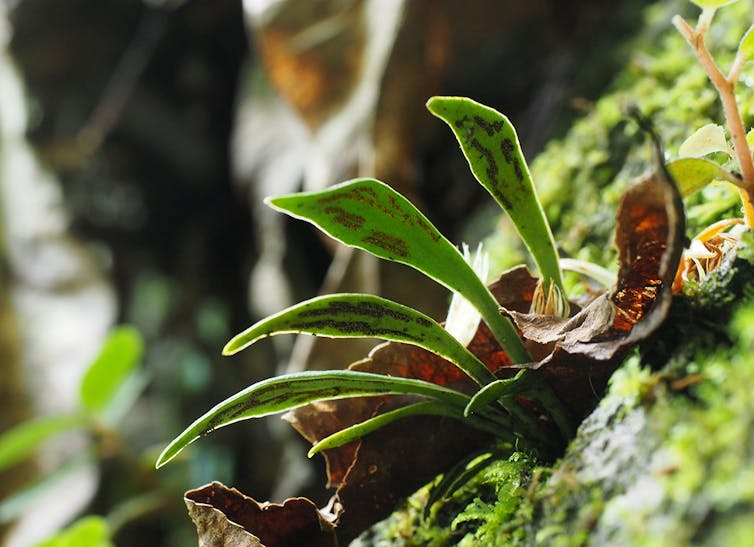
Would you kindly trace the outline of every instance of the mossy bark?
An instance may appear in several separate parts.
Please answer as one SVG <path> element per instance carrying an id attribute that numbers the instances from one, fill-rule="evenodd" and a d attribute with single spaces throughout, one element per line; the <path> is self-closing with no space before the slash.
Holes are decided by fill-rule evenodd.
<path id="1" fill-rule="evenodd" d="M 669 317 L 657 333 L 635 350 L 613 377 L 603 401 L 584 422 L 562 458 L 550 466 L 518 454 L 487 467 L 447 502 L 434 506 L 429 519 L 420 518 L 426 491 L 418 492 L 401 511 L 363 540 L 366 544 L 384 541 L 415 545 L 688 545 L 744 545 L 754 538 L 754 259 L 754 236 L 745 233 L 738 250 L 707 281 L 676 296 Z M 637 128 L 620 113 L 625 103 L 633 103 L 654 122 L 670 158 L 676 157 L 679 143 L 706 123 L 722 123 L 722 109 L 713 88 L 685 43 L 669 24 L 675 9 L 695 17 L 692 4 L 662 2 L 648 10 L 644 33 L 633 42 L 634 57 L 617 79 L 614 90 L 599 100 L 562 140 L 550 143 L 531 168 L 558 242 L 566 255 L 614 267 L 616 252 L 612 245 L 615 209 L 624 189 L 651 165 L 651 147 L 642 143 Z M 716 219 L 741 215 L 736 189 L 715 183 L 686 199 L 689 237 Z M 741 37 L 752 20 L 754 1 L 742 0 L 718 11 L 709 45 L 726 68 Z M 754 126 L 754 68 L 750 63 L 737 90 L 746 127 Z M 494 256 L 523 256 L 509 237 L 492 236 Z"/>

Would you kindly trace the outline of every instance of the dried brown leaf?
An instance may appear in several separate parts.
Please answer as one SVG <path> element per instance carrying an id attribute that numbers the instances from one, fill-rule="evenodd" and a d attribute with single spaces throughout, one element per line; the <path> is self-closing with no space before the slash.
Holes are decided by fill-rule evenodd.
<path id="1" fill-rule="evenodd" d="M 337 545 L 333 526 L 326 514 L 317 509 L 316 504 L 305 498 L 291 498 L 280 504 L 260 503 L 235 489 L 226 487 L 217 481 L 203 487 L 187 492 L 184 499 L 191 517 L 197 528 L 200 547 L 288 547 L 297 545 L 316 547 L 332 547 Z"/>
<path id="2" fill-rule="evenodd" d="M 665 170 L 661 168 L 630 188 L 623 197 L 618 211 L 616 227 L 616 244 L 619 250 L 619 270 L 617 284 L 610 292 L 598 297 L 572 318 L 562 319 L 512 311 L 508 312 L 526 339 L 541 344 L 556 344 L 553 350 L 547 357 L 527 367 L 542 370 L 546 378 L 563 402 L 578 416 L 582 416 L 594 407 L 612 373 L 633 345 L 650 335 L 664 320 L 671 304 L 673 280 L 681 257 L 685 224 L 680 194 Z"/>

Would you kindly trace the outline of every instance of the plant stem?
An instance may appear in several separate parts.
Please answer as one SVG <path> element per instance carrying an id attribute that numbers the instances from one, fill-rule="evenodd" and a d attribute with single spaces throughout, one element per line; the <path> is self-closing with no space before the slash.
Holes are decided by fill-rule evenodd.
<path id="1" fill-rule="evenodd" d="M 715 11 L 706 8 L 701 15 L 696 29 L 692 29 L 685 20 L 679 16 L 673 17 L 673 23 L 679 32 L 689 43 L 709 78 L 717 90 L 723 105 L 726 120 L 732 139 L 734 152 L 739 163 L 743 180 L 739 191 L 742 201 L 745 221 L 748 227 L 754 228 L 754 162 L 746 137 L 746 132 L 735 96 L 735 86 L 741 71 L 743 64 L 738 54 L 727 78 L 722 72 L 712 57 L 705 43 L 704 39 Z"/>

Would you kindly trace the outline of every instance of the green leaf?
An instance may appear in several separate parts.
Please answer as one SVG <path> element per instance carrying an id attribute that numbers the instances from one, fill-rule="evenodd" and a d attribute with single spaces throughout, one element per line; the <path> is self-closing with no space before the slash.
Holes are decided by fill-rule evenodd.
<path id="1" fill-rule="evenodd" d="M 738 1 L 736 0 L 691 0 L 693 3 L 702 8 L 718 8 L 723 6 Z"/>
<path id="2" fill-rule="evenodd" d="M 732 154 L 726 138 L 725 131 L 723 127 L 714 123 L 710 123 L 697 130 L 682 143 L 679 148 L 679 156 L 684 157 L 701 157 L 711 153 L 720 152 L 726 153 L 730 157 Z"/>
<path id="3" fill-rule="evenodd" d="M 339 447 L 364 436 L 392 422 L 406 417 L 420 415 L 437 415 L 453 417 L 459 419 L 463 419 L 463 415 L 457 409 L 436 401 L 426 401 L 418 403 L 407 405 L 391 411 L 380 414 L 374 417 L 341 430 L 328 436 L 312 446 L 308 453 L 309 458 L 321 451 Z"/>
<path id="4" fill-rule="evenodd" d="M 681 158 L 667 163 L 667 169 L 676 183 L 682 196 L 686 197 L 703 188 L 713 181 L 718 180 L 726 181 L 739 186 L 741 182 L 739 179 L 716 163 L 706 158 Z"/>
<path id="5" fill-rule="evenodd" d="M 362 294 L 336 294 L 319 297 L 300 303 L 258 322 L 230 340 L 223 350 L 224 355 L 231 355 L 245 348 L 264 337 L 286 333 L 304 333 L 337 338 L 374 337 L 416 345 L 447 359 L 454 363 L 482 386 L 497 379 L 483 363 L 443 328 L 429 317 L 413 309 L 380 297 Z"/>
<path id="6" fill-rule="evenodd" d="M 521 370 L 514 378 L 506 379 L 501 379 L 487 385 L 475 393 L 464 410 L 464 416 L 472 415 L 493 402 L 498 400 L 503 397 L 508 397 L 513 395 L 522 394 L 520 387 L 521 383 L 520 380 L 525 371 Z"/>
<path id="7" fill-rule="evenodd" d="M 84 417 L 77 414 L 72 414 L 38 418 L 21 423 L 0 435 L 0 472 L 20 462 L 34 453 L 44 442 L 57 435 L 85 425 L 86 421 Z"/>
<path id="8" fill-rule="evenodd" d="M 387 376 L 376 374 L 345 370 L 341 371 L 313 371 L 284 375 L 264 380 L 257 383 L 223 401 L 199 418 L 167 446 L 158 459 L 156 467 L 161 467 L 176 456 L 181 450 L 200 436 L 238 421 L 266 416 L 293 409 L 317 401 L 352 397 L 397 394 L 410 394 L 428 397 L 441 402 L 449 407 L 454 407 L 461 412 L 469 400 L 468 395 L 421 380 Z"/>
<path id="9" fill-rule="evenodd" d="M 528 369 L 522 369 L 512 378 L 499 380 L 485 386 L 473 396 L 464 410 L 466 416 L 480 411 L 495 401 L 499 401 L 504 408 L 520 423 L 517 429 L 526 431 L 530 438 L 539 438 L 540 442 L 546 443 L 548 439 L 541 436 L 542 430 L 537 420 L 532 420 L 532 415 L 530 411 L 520 406 L 514 396 L 522 396 L 538 402 L 550 415 L 560 430 L 564 439 L 571 439 L 575 429 L 569 412 L 546 382 L 535 371 Z"/>
<path id="10" fill-rule="evenodd" d="M 347 245 L 362 249 L 379 257 L 408 265 L 422 272 L 452 290 L 461 294 L 476 307 L 511 360 L 516 363 L 529 362 L 530 358 L 511 322 L 500 314 L 495 299 L 457 249 L 404 197 L 383 183 L 373 179 L 356 179 L 324 190 L 267 198 L 266 203 L 276 209 L 312 223 L 329 235 Z"/>
<path id="11" fill-rule="evenodd" d="M 754 24 L 749 27 L 749 28 L 743 37 L 739 45 L 738 51 L 738 55 L 746 62 L 754 60 Z"/>
<path id="12" fill-rule="evenodd" d="M 82 406 L 88 410 L 94 412 L 102 411 L 109 403 L 123 383 L 141 360 L 143 352 L 143 342 L 137 330 L 129 326 L 124 326 L 113 329 L 104 344 L 97 359 L 92 363 L 82 379 L 80 390 L 80 398 Z"/>
<path id="13" fill-rule="evenodd" d="M 504 115 L 493 109 L 464 97 L 432 97 L 426 105 L 430 112 L 447 123 L 454 133 L 460 145 L 474 175 L 508 215 L 534 258 L 542 277 L 555 283 L 561 294 L 565 294 L 554 239 L 540 202 L 534 188 L 528 166 L 523 156 L 515 129 Z"/>
<path id="14" fill-rule="evenodd" d="M 110 534 L 107 522 L 103 517 L 90 515 L 81 518 L 64 530 L 58 533 L 51 538 L 42 542 L 38 543 L 36 547 L 110 547 L 114 545 L 110 540 Z"/>
<path id="15" fill-rule="evenodd" d="M 746 136 L 747 142 L 750 148 L 754 148 L 754 128 L 753 128 L 751 129 L 750 129 Z"/>

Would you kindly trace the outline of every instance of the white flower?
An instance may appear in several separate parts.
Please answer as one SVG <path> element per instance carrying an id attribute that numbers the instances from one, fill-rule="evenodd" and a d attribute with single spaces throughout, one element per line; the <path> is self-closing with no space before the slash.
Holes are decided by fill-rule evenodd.
<path id="1" fill-rule="evenodd" d="M 468 346 L 476 333 L 482 316 L 471 303 L 458 293 L 454 292 L 448 312 L 445 324 L 445 329 L 464 346 Z M 473 256 L 465 242 L 462 246 L 464 258 L 471 266 L 481 280 L 486 283 L 489 272 L 489 258 L 487 253 L 483 251 L 481 242 Z"/>

